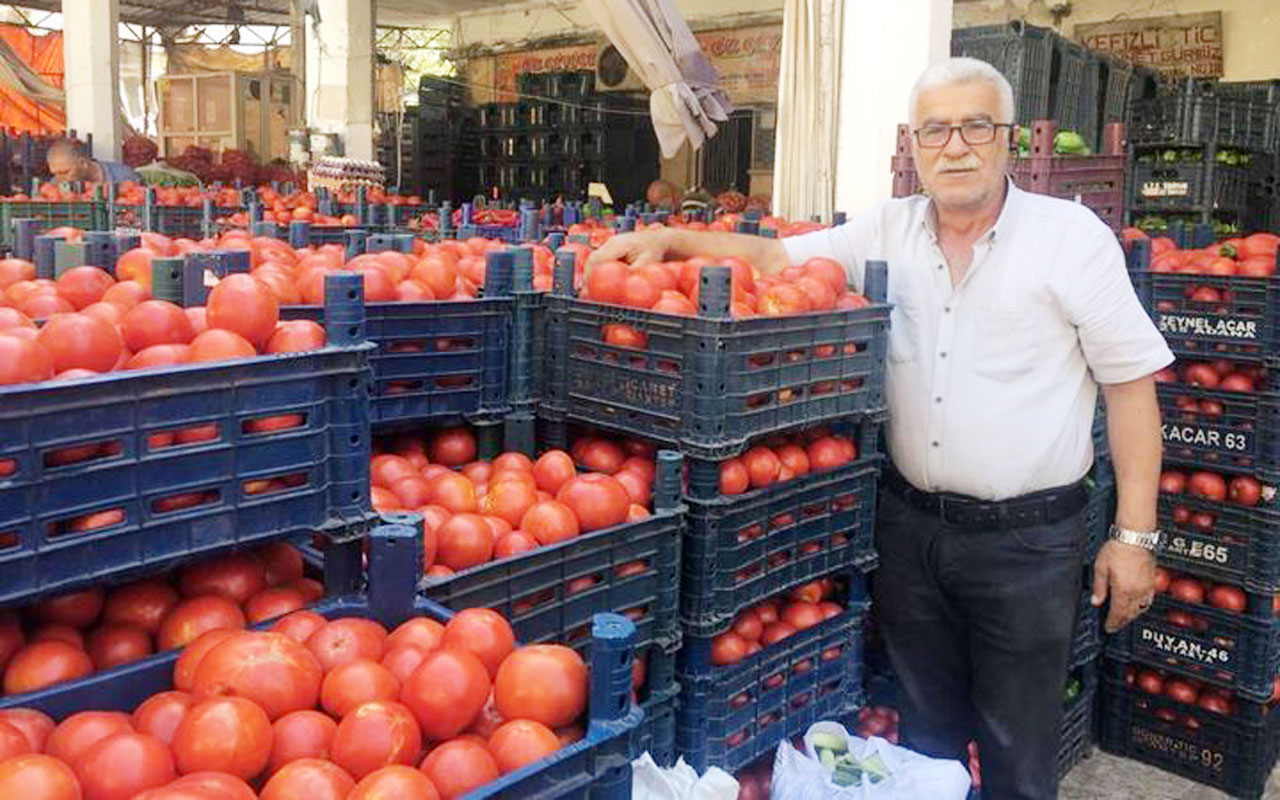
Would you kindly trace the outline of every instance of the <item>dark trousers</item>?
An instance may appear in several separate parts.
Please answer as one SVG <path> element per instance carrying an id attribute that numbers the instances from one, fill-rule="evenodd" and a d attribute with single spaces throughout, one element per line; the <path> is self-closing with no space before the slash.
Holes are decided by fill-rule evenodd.
<path id="1" fill-rule="evenodd" d="M 1082 513 L 1050 525 L 989 532 L 958 529 L 912 507 L 888 490 L 882 492 L 876 540 L 881 563 L 874 579 L 874 600 L 888 654 L 902 685 L 901 732 L 905 746 L 933 757 L 967 760 L 967 742 L 976 738 L 980 753 L 985 800 L 1052 800 L 1057 794 L 1056 761 L 1063 707 L 1063 693 L 1074 621 L 1082 590 L 1082 554 L 1085 538 Z"/>

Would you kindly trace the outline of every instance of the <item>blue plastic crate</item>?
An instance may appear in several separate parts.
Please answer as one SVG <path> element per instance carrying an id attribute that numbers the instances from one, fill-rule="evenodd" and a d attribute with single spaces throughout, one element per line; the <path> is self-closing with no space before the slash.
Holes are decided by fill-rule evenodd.
<path id="1" fill-rule="evenodd" d="M 1057 775 L 1059 780 L 1091 753 L 1095 740 L 1095 711 L 1098 692 L 1098 668 L 1096 662 L 1090 662 L 1073 669 L 1071 677 L 1080 682 L 1081 687 L 1076 697 L 1067 701 L 1060 729 L 1060 738 L 1057 759 Z"/>
<path id="2" fill-rule="evenodd" d="M 1220 358 L 1257 363 L 1280 355 L 1280 278 L 1221 277 L 1205 275 L 1157 273 L 1143 269 L 1131 274 L 1137 293 L 1176 356 L 1186 360 L 1207 360 Z M 1195 291 L 1202 288 L 1217 292 L 1217 303 L 1203 293 L 1200 300 L 1190 299 Z"/>
<path id="3" fill-rule="evenodd" d="M 690 457 L 717 460 L 737 455 L 751 438 L 846 417 L 879 413 L 883 407 L 883 379 L 889 307 L 883 303 L 883 262 L 868 266 L 868 296 L 882 301 L 858 310 L 818 312 L 785 317 L 729 318 L 729 268 L 704 267 L 700 295 L 705 316 L 684 317 L 574 299 L 566 263 L 557 264 L 555 291 L 544 298 L 546 330 L 542 350 L 547 369 L 543 403 L 552 413 L 608 427 L 673 445 Z M 605 325 L 628 325 L 648 339 L 643 350 L 607 344 L 602 337 Z"/>
<path id="4" fill-rule="evenodd" d="M 1018 20 L 1006 24 L 963 28 L 952 31 L 951 55 L 978 58 L 995 66 L 1011 83 L 1016 103 L 1016 121 L 1026 124 L 1033 120 L 1050 118 L 1051 92 L 1051 72 L 1054 53 L 1053 46 L 1055 35 L 1050 29 L 1031 26 Z"/>
<path id="5" fill-rule="evenodd" d="M 0 200 L 0 249 L 10 249 L 14 243 L 13 221 L 19 219 L 32 219 L 37 221 L 37 229 L 41 232 L 60 226 L 68 226 L 86 230 L 104 230 L 107 223 L 107 204 L 103 201 L 49 201 L 36 199 L 27 201 Z"/>
<path id="6" fill-rule="evenodd" d="M 1272 696 L 1274 679 L 1280 671 L 1280 620 L 1272 615 L 1273 594 L 1245 591 L 1247 608 L 1241 613 L 1232 613 L 1204 603 L 1185 603 L 1167 594 L 1157 595 L 1150 609 L 1119 632 L 1110 636 L 1107 645 L 1108 656 L 1125 661 L 1140 660 L 1173 672 L 1227 689 L 1246 699 L 1265 702 Z M 1175 611 L 1191 620 L 1192 627 L 1184 627 Z"/>
<path id="7" fill-rule="evenodd" d="M 1161 494 L 1158 508 L 1160 526 L 1168 535 L 1167 546 L 1160 561 L 1176 571 L 1188 571 L 1215 581 L 1237 585 L 1259 592 L 1280 592 L 1280 509 L 1273 503 L 1255 507 L 1246 507 L 1230 503 L 1219 503 L 1186 495 Z M 1204 517 L 1207 513 L 1209 525 L 1203 525 Z"/>
<path id="8" fill-rule="evenodd" d="M 631 796 L 630 746 L 645 713 L 631 702 L 630 694 L 635 628 L 627 619 L 608 613 L 594 617 L 589 665 L 591 676 L 589 705 L 590 719 L 585 738 L 539 761 L 504 776 L 467 795 L 472 800 L 484 798 L 591 800 L 625 800 Z M 390 525 L 375 530 L 370 560 L 372 574 L 368 594 L 333 597 L 313 609 L 326 617 L 355 616 L 371 618 L 391 627 L 419 614 L 447 622 L 453 612 L 414 595 L 414 560 L 404 558 L 417 544 L 417 533 L 407 526 Z M 174 665 L 180 654 L 176 650 L 41 691 L 0 698 L 0 708 L 26 707 L 39 709 L 59 720 L 82 710 L 131 710 L 152 694 L 171 689 Z"/>
<path id="9" fill-rule="evenodd" d="M 122 227 L 156 232 L 172 238 L 184 238 L 199 240 L 214 233 L 217 219 L 239 209 L 214 208 L 207 220 L 202 207 L 154 205 L 149 208 L 144 205 L 131 205 L 108 203 L 109 228 Z"/>
<path id="10" fill-rule="evenodd" d="M 115 373 L 73 381 L 0 387 L 0 603 L 9 604 L 236 546 L 252 544 L 303 530 L 343 530 L 372 518 L 369 503 L 368 349 L 356 306 L 347 307 L 335 300 L 329 329 L 331 345 L 319 351 L 258 357 L 239 361 Z M 300 425 L 256 434 L 246 427 L 261 419 L 300 415 Z M 156 437 L 204 427 L 208 440 L 166 445 Z M 358 298 L 359 282 L 338 277 L 329 287 L 351 287 Z M 61 465 L 72 447 L 83 460 Z M 88 516 L 109 513 L 90 526 Z M 282 483 L 265 488 L 263 482 L 277 479 Z"/>
<path id="11" fill-rule="evenodd" d="M 1056 120 L 1060 129 L 1078 133 L 1093 152 L 1097 152 L 1099 140 L 1098 110 L 1100 83 L 1100 62 L 1096 55 L 1079 43 L 1057 36 L 1053 36 L 1052 106 L 1049 117 Z"/>
<path id="12" fill-rule="evenodd" d="M 1127 204 L 1146 213 L 1179 212 L 1193 212 L 1204 209 L 1239 213 L 1245 208 L 1253 175 L 1249 167 L 1213 163 L 1161 160 L 1158 153 L 1135 160 L 1130 185 L 1132 190 Z"/>
<path id="13" fill-rule="evenodd" d="M 846 612 L 796 634 L 731 666 L 712 666 L 709 659 L 711 637 L 686 637 L 678 662 L 677 753 L 699 772 L 712 765 L 733 772 L 774 748 L 780 740 L 803 732 L 816 721 L 842 717 L 864 704 L 863 675 L 863 626 L 868 606 L 865 575 L 850 575 L 850 596 Z"/>
<path id="14" fill-rule="evenodd" d="M 721 632 L 744 608 L 825 574 L 873 562 L 876 493 L 881 462 L 872 434 L 863 437 L 860 459 L 829 471 L 814 473 L 742 495 L 706 499 L 685 498 L 689 509 L 683 544 L 681 583 L 681 619 L 687 633 L 706 637 Z M 717 469 L 714 462 L 693 462 L 692 482 L 698 481 L 697 468 Z"/>
<path id="15" fill-rule="evenodd" d="M 678 648 L 664 648 L 654 645 L 642 651 L 638 647 L 636 659 L 643 658 L 646 664 L 646 680 L 636 699 L 644 712 L 644 719 L 634 738 L 632 752 L 633 759 L 648 751 L 659 766 L 672 766 L 676 759 L 676 705 L 680 687 L 676 680 L 676 664 L 678 656 Z"/>
<path id="16" fill-rule="evenodd" d="M 1246 95 L 1217 94 L 1205 85 L 1190 81 L 1176 86 L 1162 87 L 1151 97 L 1130 101 L 1131 120 L 1128 130 L 1129 143 L 1139 146 L 1215 144 L 1220 147 L 1235 147 L 1263 152 L 1274 151 L 1278 135 L 1276 110 L 1271 104 Z"/>
<path id="17" fill-rule="evenodd" d="M 1261 800 L 1280 747 L 1280 715 L 1276 707 L 1235 698 L 1233 715 L 1221 715 L 1192 704 L 1179 703 L 1165 696 L 1144 693 L 1136 686 L 1126 685 L 1124 670 L 1137 665 L 1108 661 L 1103 666 L 1100 724 L 1100 746 L 1107 752 L 1127 757 L 1220 789 L 1239 799 Z"/>
<path id="18" fill-rule="evenodd" d="M 1073 669 L 1095 661 L 1102 649 L 1101 621 L 1101 609 L 1093 606 L 1091 602 L 1091 589 L 1086 587 L 1081 596 L 1073 629 L 1072 642 L 1068 665 Z"/>
<path id="19" fill-rule="evenodd" d="M 1280 473 L 1280 394 L 1273 391 L 1237 392 L 1203 388 L 1182 384 L 1161 383 L 1157 387 L 1162 416 L 1162 430 L 1166 457 L 1185 464 L 1193 464 L 1210 470 L 1243 469 L 1270 475 Z M 1213 354 L 1205 353 L 1208 360 Z"/>

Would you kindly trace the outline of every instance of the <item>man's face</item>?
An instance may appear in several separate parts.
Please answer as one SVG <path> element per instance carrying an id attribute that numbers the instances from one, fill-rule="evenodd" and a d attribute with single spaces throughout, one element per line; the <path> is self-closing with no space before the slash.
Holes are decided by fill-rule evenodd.
<path id="1" fill-rule="evenodd" d="M 1009 158 L 1010 127 L 997 127 L 993 141 L 985 144 L 972 145 L 967 143 L 959 130 L 954 130 L 944 147 L 922 147 L 918 137 L 913 137 L 913 153 L 922 182 L 940 207 L 959 209 L 979 208 L 1003 191 Z M 959 125 L 972 122 L 1005 123 L 1012 121 L 1000 118 L 998 92 L 989 81 L 973 81 L 924 91 L 918 96 L 914 128 L 932 125 Z"/>
<path id="2" fill-rule="evenodd" d="M 51 150 L 48 155 L 48 168 L 56 181 L 71 181 L 84 179 L 82 174 L 85 170 L 84 160 L 70 150 Z"/>

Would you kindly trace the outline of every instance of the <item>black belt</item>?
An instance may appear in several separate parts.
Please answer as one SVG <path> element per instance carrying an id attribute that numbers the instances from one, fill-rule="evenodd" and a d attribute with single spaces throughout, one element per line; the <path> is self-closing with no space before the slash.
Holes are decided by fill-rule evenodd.
<path id="1" fill-rule="evenodd" d="M 957 527 L 990 531 L 1015 529 L 1055 523 L 1079 513 L 1087 503 L 1088 493 L 1082 481 L 1066 486 L 1032 493 L 1002 501 L 986 501 L 971 497 L 947 492 L 930 493 L 920 490 L 913 486 L 892 467 L 887 467 L 883 475 L 884 485 L 910 506 Z"/>

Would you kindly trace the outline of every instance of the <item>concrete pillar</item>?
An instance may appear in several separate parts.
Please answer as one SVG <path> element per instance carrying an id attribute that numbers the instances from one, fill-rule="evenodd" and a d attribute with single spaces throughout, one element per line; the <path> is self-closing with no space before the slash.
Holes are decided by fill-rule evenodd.
<path id="1" fill-rule="evenodd" d="M 122 128 L 117 110 L 120 106 L 119 95 L 119 69 L 117 51 L 119 17 L 117 0 L 62 0 L 64 32 L 64 59 L 67 126 L 83 139 L 88 132 L 93 134 L 93 155 L 100 159 L 114 160 L 120 157 Z"/>
<path id="2" fill-rule="evenodd" d="M 844 10 L 836 172 L 836 208 L 852 215 L 865 211 L 891 195 L 890 160 L 896 148 L 896 125 L 908 122 L 908 100 L 911 88 L 920 73 L 930 65 L 949 56 L 952 12 L 952 0 L 898 0 L 893 3 L 872 3 L 846 0 Z"/>
<path id="3" fill-rule="evenodd" d="M 306 108 L 309 127 L 320 132 L 341 134 L 346 157 L 374 161 L 373 124 L 373 85 L 374 3 L 369 0 L 318 0 L 321 21 L 318 27 L 309 23 L 306 45 L 306 74 L 307 87 Z"/>

